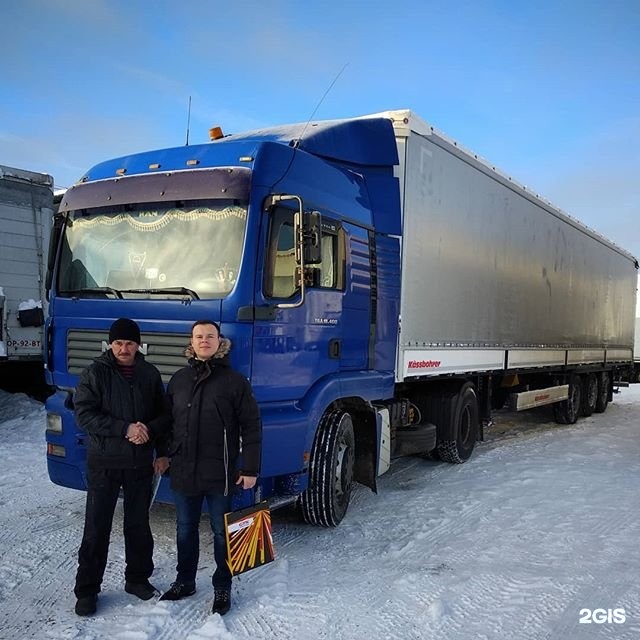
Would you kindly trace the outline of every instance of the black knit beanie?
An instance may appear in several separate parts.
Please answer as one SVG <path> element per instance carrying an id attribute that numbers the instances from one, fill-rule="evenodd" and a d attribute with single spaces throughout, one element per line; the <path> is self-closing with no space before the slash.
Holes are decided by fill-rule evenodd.
<path id="1" fill-rule="evenodd" d="M 140 330 L 136 322 L 127 318 L 120 318 L 113 322 L 109 331 L 109 344 L 116 340 L 129 340 L 141 345 L 141 339 Z"/>

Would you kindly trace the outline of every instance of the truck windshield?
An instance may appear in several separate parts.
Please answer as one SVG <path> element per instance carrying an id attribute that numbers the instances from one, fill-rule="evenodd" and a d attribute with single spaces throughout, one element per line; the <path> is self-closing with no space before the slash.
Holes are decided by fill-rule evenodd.
<path id="1" fill-rule="evenodd" d="M 226 296 L 234 286 L 240 264 L 248 209 L 231 200 L 207 200 L 153 205 L 145 204 L 70 212 L 66 224 L 61 252 L 58 285 L 58 294 L 82 297 L 99 296 L 133 298 L 170 297 L 187 294 L 195 298 L 220 298 Z"/>

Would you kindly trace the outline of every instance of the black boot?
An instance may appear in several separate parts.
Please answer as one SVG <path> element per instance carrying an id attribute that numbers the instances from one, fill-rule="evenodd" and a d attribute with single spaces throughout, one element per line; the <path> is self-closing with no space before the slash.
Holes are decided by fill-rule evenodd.
<path id="1" fill-rule="evenodd" d="M 159 595 L 159 592 L 148 580 L 140 583 L 135 583 L 127 581 L 125 583 L 125 591 L 143 600 L 148 600 L 155 596 Z"/>
<path id="2" fill-rule="evenodd" d="M 75 607 L 75 613 L 79 616 L 89 616 L 93 615 L 96 611 L 97 607 L 97 595 L 94 594 L 78 598 Z"/>
<path id="3" fill-rule="evenodd" d="M 194 594 L 196 590 L 194 583 L 184 583 L 176 581 L 170 585 L 170 587 L 160 598 L 160 600 L 176 601 Z"/>
<path id="4" fill-rule="evenodd" d="M 212 608 L 212 614 L 217 614 L 224 615 L 230 610 L 231 606 L 230 590 L 220 589 L 216 589 L 214 595 L 214 600 Z"/>

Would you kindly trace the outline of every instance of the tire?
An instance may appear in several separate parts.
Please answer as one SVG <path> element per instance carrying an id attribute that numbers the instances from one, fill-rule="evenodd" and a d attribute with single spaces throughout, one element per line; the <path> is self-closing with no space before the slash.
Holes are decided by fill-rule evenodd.
<path id="1" fill-rule="evenodd" d="M 581 411 L 581 407 L 582 385 L 579 376 L 575 375 L 571 375 L 569 382 L 569 399 L 553 404 L 553 410 L 555 421 L 560 424 L 574 424 L 577 420 Z"/>
<path id="2" fill-rule="evenodd" d="M 437 450 L 440 459 L 446 462 L 457 464 L 464 463 L 472 454 L 478 435 L 478 424 L 479 416 L 477 396 L 472 383 L 465 383 L 457 394 L 455 410 L 452 419 L 453 432 L 457 435 L 455 440 L 438 442 Z"/>
<path id="3" fill-rule="evenodd" d="M 595 410 L 596 413 L 604 413 L 609 403 L 610 379 L 610 374 L 607 372 L 601 372 L 597 378 L 598 388 Z"/>
<path id="4" fill-rule="evenodd" d="M 581 404 L 581 414 L 587 417 L 592 415 L 596 408 L 598 393 L 598 381 L 596 376 L 593 372 L 582 376 L 582 386 L 581 393 L 582 397 Z"/>
<path id="5" fill-rule="evenodd" d="M 308 488 L 302 494 L 300 504 L 304 521 L 311 524 L 328 527 L 336 527 L 345 516 L 349 503 L 352 489 L 355 454 L 355 442 L 352 418 L 349 413 L 340 411 L 331 411 L 323 417 L 318 427 L 313 444 L 310 463 Z"/>

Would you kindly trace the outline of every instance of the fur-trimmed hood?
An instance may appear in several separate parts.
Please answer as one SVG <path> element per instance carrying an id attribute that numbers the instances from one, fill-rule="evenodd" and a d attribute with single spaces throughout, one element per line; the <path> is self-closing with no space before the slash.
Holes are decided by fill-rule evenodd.
<path id="1" fill-rule="evenodd" d="M 224 338 L 220 338 L 220 344 L 218 349 L 211 359 L 221 359 L 228 355 L 230 352 L 232 344 L 230 339 L 222 337 Z M 184 351 L 184 355 L 189 359 L 193 359 L 196 357 L 193 348 L 191 344 L 189 344 Z"/>

